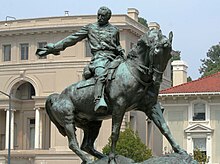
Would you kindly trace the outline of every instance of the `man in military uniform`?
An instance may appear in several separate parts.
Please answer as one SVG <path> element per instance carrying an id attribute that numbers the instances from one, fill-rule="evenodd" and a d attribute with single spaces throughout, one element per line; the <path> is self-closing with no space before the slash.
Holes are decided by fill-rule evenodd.
<path id="1" fill-rule="evenodd" d="M 111 10 L 106 7 L 102 7 L 98 10 L 97 17 L 97 22 L 95 23 L 89 24 L 83 27 L 77 32 L 70 35 L 64 39 L 54 44 L 50 43 L 46 45 L 46 47 L 37 51 L 36 54 L 40 56 L 44 56 L 50 54 L 59 55 L 59 52 L 65 50 L 67 47 L 75 45 L 78 42 L 86 38 L 88 39 L 88 42 L 91 49 L 92 57 L 89 67 L 93 73 L 96 80 L 95 89 L 95 112 L 102 112 L 107 110 L 107 105 L 104 99 L 104 90 L 106 75 L 105 69 L 107 65 L 117 57 L 124 57 L 124 51 L 121 46 L 119 40 L 119 29 L 109 23 L 109 19 L 111 18 Z"/>

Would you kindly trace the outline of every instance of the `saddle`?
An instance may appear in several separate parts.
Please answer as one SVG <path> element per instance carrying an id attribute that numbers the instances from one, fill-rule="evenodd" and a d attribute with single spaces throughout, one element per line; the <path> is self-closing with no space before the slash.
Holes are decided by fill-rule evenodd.
<path id="1" fill-rule="evenodd" d="M 78 83 L 76 87 L 78 88 L 76 89 L 79 89 L 87 87 L 94 85 L 95 85 L 96 79 L 95 81 L 94 74 L 91 70 L 89 65 L 88 65 L 84 68 L 83 73 L 83 80 L 79 83 Z M 115 73 L 118 67 L 122 62 L 122 60 L 120 59 L 116 59 L 114 60 L 108 65 L 106 69 L 107 73 L 106 81 L 113 81 L 111 80 L 115 79 Z"/>

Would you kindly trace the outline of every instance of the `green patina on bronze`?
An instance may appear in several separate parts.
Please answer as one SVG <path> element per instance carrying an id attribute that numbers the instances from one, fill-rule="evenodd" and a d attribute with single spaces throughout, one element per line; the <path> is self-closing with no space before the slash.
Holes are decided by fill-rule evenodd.
<path id="1" fill-rule="evenodd" d="M 156 125 L 167 139 L 176 153 L 187 154 L 175 141 L 164 119 L 161 107 L 157 100 L 160 86 L 162 79 L 163 73 L 171 56 L 170 53 L 172 49 L 172 31 L 169 35 L 169 39 L 159 30 L 150 30 L 143 35 L 138 41 L 134 48 L 132 48 L 125 59 L 124 51 L 119 44 L 119 30 L 108 22 L 111 16 L 111 11 L 105 7 L 101 7 L 98 12 L 98 22 L 87 25 L 77 32 L 54 44 L 49 44 L 44 48 L 37 50 L 36 54 L 40 56 L 51 54 L 58 55 L 60 51 L 67 47 L 72 46 L 86 37 L 89 42 L 93 56 L 91 61 L 84 73 L 86 79 L 68 86 L 61 94 L 53 94 L 48 97 L 46 101 L 46 110 L 51 120 L 56 126 L 61 134 L 68 137 L 69 143 L 69 148 L 77 154 L 83 161 L 83 163 L 91 163 L 91 160 L 85 155 L 84 151 L 100 159 L 106 156 L 94 149 L 94 142 L 98 136 L 102 120 L 112 118 L 111 151 L 109 157 L 109 161 L 115 158 L 115 148 L 120 132 L 120 128 L 125 112 L 133 110 L 138 110 L 144 112 Z M 81 128 L 84 132 L 84 138 L 80 149 L 77 141 L 75 131 L 75 127 Z M 96 105 L 94 100 L 100 100 Z M 111 78 L 109 78 L 109 71 Z"/>

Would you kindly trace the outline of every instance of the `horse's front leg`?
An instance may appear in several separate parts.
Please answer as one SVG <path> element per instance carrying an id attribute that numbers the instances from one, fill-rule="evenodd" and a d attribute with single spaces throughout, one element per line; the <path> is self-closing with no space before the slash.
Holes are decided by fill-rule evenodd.
<path id="1" fill-rule="evenodd" d="M 120 128 L 122 123 L 125 112 L 122 108 L 119 107 L 113 108 L 112 119 L 112 127 L 111 142 L 112 142 L 111 145 L 111 151 L 109 155 L 110 161 L 114 159 L 115 158 L 115 154 L 116 146 L 119 136 L 120 132 Z M 114 164 L 113 160 L 111 163 L 113 162 Z"/>
<path id="2" fill-rule="evenodd" d="M 147 116 L 154 122 L 161 132 L 167 139 L 171 145 L 174 151 L 175 152 L 181 154 L 186 154 L 186 151 L 181 148 L 177 143 L 173 137 L 167 124 L 166 123 L 162 113 L 161 107 L 159 103 L 155 104 L 157 105 L 154 105 L 149 113 L 147 111 Z"/>

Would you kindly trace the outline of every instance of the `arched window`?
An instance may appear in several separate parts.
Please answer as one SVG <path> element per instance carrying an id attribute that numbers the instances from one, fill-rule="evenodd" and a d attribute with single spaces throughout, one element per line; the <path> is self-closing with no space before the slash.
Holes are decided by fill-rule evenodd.
<path id="1" fill-rule="evenodd" d="M 35 96 L 35 90 L 33 86 L 28 82 L 26 82 L 22 84 L 17 88 L 16 92 L 15 97 L 22 100 L 27 100 L 32 99 L 32 96 Z"/>

